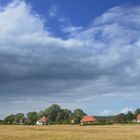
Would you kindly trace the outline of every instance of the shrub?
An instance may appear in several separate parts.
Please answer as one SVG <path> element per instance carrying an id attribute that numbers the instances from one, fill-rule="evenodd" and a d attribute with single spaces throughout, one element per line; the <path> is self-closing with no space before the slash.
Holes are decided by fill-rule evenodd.
<path id="1" fill-rule="evenodd" d="M 112 125 L 114 123 L 110 122 L 96 122 L 92 123 L 84 123 L 83 125 L 91 126 L 94 125 Z"/>

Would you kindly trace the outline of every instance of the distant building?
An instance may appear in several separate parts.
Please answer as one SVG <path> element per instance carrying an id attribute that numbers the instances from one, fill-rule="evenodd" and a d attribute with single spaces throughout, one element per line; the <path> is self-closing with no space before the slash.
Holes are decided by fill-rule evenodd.
<path id="1" fill-rule="evenodd" d="M 74 124 L 75 122 L 73 118 L 71 121 L 71 124 Z"/>
<path id="2" fill-rule="evenodd" d="M 24 118 L 22 119 L 17 123 L 15 124 L 23 125 L 27 123 L 28 123 L 28 119 Z"/>
<path id="3" fill-rule="evenodd" d="M 138 115 L 137 116 L 137 122 L 140 123 L 140 114 Z"/>
<path id="4" fill-rule="evenodd" d="M 80 123 L 82 124 L 87 123 L 97 122 L 97 119 L 95 117 L 91 116 L 85 116 L 81 119 Z"/>
<path id="5" fill-rule="evenodd" d="M 44 125 L 48 124 L 48 118 L 45 116 L 42 117 L 38 120 L 36 124 L 39 125 Z"/>

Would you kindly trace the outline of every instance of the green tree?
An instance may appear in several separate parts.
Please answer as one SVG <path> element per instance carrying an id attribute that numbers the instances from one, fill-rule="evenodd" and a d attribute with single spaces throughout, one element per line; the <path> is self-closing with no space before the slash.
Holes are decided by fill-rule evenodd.
<path id="1" fill-rule="evenodd" d="M 38 118 L 40 118 L 44 116 L 46 116 L 45 112 L 41 110 L 42 111 L 38 112 Z"/>
<path id="2" fill-rule="evenodd" d="M 117 123 L 123 123 L 121 124 L 127 123 L 126 115 L 123 113 L 121 113 L 117 115 L 114 117 L 114 122 Z"/>
<path id="3" fill-rule="evenodd" d="M 79 122 L 80 124 L 80 120 L 86 115 L 87 115 L 84 111 L 80 109 L 75 109 L 77 110 L 74 110 L 73 114 L 74 122 L 78 124 Z"/>
<path id="4" fill-rule="evenodd" d="M 134 113 L 133 115 L 132 111 L 128 111 L 126 115 L 126 118 L 127 122 L 132 122 L 133 118 L 134 118 Z"/>
<path id="5" fill-rule="evenodd" d="M 28 112 L 27 115 L 27 117 L 29 124 L 33 125 L 36 124 L 37 120 L 38 120 L 38 116 L 37 112 Z"/>
<path id="6" fill-rule="evenodd" d="M 15 115 L 11 114 L 11 115 L 5 117 L 4 122 L 7 124 L 14 124 L 15 122 L 14 123 L 15 119 Z"/>
<path id="7" fill-rule="evenodd" d="M 134 116 L 135 120 L 138 114 L 139 116 L 140 112 L 140 108 L 137 108 L 135 111 Z"/>
<path id="8" fill-rule="evenodd" d="M 17 124 L 21 122 L 20 121 L 24 119 L 25 117 L 23 113 L 17 113 L 15 116 L 15 120 Z"/>
<path id="9" fill-rule="evenodd" d="M 57 122 L 61 121 L 62 122 L 69 121 L 71 116 L 71 111 L 67 109 L 61 109 L 58 113 L 56 119 Z"/>
<path id="10" fill-rule="evenodd" d="M 0 120 L 0 125 L 4 124 L 4 120 Z"/>
<path id="11" fill-rule="evenodd" d="M 58 119 L 56 119 L 58 115 L 58 113 L 62 112 L 61 111 L 61 109 L 59 105 L 55 104 L 54 104 L 48 108 L 44 110 L 44 112 L 49 119 L 50 122 L 54 122 Z M 60 115 L 60 116 L 61 116 L 62 115 Z"/>
<path id="12" fill-rule="evenodd" d="M 65 120 L 69 120 L 71 118 L 72 114 L 71 110 L 65 109 L 63 109 L 64 114 L 64 118 Z"/>
<path id="13" fill-rule="evenodd" d="M 57 114 L 56 118 L 56 122 L 58 122 L 58 123 L 62 121 L 64 121 L 65 115 L 63 110 L 60 110 Z"/>

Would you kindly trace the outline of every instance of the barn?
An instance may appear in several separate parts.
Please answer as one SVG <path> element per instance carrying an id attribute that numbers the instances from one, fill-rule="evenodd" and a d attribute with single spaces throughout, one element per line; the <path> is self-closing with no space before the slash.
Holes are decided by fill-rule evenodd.
<path id="1" fill-rule="evenodd" d="M 39 125 L 46 125 L 48 122 L 48 118 L 46 116 L 42 116 L 37 122 L 36 124 Z"/>
<path id="2" fill-rule="evenodd" d="M 85 116 L 81 119 L 80 123 L 82 124 L 87 123 L 97 122 L 97 119 L 95 117 L 91 116 Z"/>
<path id="3" fill-rule="evenodd" d="M 140 123 L 140 114 L 138 115 L 137 116 L 137 122 Z"/>

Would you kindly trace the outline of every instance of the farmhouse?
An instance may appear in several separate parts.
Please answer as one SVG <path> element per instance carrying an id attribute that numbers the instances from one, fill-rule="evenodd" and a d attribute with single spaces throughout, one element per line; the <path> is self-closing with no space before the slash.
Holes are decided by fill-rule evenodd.
<path id="1" fill-rule="evenodd" d="M 46 116 L 42 116 L 37 122 L 36 124 L 39 125 L 46 125 L 48 122 L 48 118 Z"/>
<path id="2" fill-rule="evenodd" d="M 137 116 L 137 122 L 140 123 L 140 114 L 138 115 Z"/>
<path id="3" fill-rule="evenodd" d="M 84 116 L 81 120 L 80 122 L 81 124 L 88 123 L 96 122 L 97 120 L 95 117 L 91 116 Z"/>

